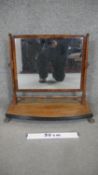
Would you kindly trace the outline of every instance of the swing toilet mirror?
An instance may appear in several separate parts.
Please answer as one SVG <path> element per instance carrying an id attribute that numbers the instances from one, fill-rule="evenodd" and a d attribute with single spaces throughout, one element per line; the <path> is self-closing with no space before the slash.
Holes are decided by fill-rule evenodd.
<path id="1" fill-rule="evenodd" d="M 86 81 L 88 61 L 88 39 L 89 35 L 44 35 L 13 35 L 15 36 L 9 35 L 10 47 L 11 65 L 13 88 L 13 97 L 12 102 L 9 106 L 6 115 L 9 118 L 15 117 L 22 118 L 30 118 L 28 119 L 37 118 L 46 118 L 51 119 L 60 118 L 60 119 L 64 118 L 68 119 L 85 118 L 90 118 L 93 116 L 88 103 L 86 99 Z"/>

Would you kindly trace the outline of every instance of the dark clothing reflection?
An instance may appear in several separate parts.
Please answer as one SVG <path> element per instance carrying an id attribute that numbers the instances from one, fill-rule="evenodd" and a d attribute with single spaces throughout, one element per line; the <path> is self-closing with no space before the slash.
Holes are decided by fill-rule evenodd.
<path id="1" fill-rule="evenodd" d="M 68 42 L 67 38 L 66 40 L 61 39 L 63 40 L 52 40 L 48 41 L 48 44 L 47 41 L 44 41 L 44 43 L 42 43 L 42 49 L 38 57 L 38 68 L 40 79 L 45 80 L 47 77 L 49 72 L 51 72 L 53 76 L 53 78 L 57 81 L 63 81 L 65 76 L 65 69 L 67 57 L 68 46 Z"/>

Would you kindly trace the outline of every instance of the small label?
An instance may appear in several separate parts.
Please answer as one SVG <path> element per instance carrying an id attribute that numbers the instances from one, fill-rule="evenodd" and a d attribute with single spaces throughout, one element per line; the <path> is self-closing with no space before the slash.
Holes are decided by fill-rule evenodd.
<path id="1" fill-rule="evenodd" d="M 70 139 L 73 138 L 71 139 L 75 138 L 79 138 L 79 136 L 77 132 L 65 132 L 63 133 L 29 133 L 27 134 L 27 138 L 28 140 L 35 139 Z"/>

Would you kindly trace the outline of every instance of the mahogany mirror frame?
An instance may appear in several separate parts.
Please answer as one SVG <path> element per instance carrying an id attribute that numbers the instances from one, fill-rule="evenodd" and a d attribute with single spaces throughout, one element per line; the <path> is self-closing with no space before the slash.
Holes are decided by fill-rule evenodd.
<path id="1" fill-rule="evenodd" d="M 10 105 L 6 114 L 7 118 L 18 117 L 31 118 L 29 119 L 36 118 L 44 118 L 53 119 L 57 118 L 62 119 L 62 118 L 67 119 L 86 118 L 92 118 L 92 116 L 93 116 L 86 98 L 86 81 L 87 77 L 88 57 L 88 44 L 89 34 L 83 35 L 69 35 L 61 34 L 37 35 L 15 35 L 9 34 L 9 38 L 11 67 L 12 77 L 13 93 L 13 97 L 11 105 Z M 16 58 L 15 39 L 18 38 L 28 39 L 31 38 L 43 38 L 48 39 L 52 38 L 55 39 L 70 38 L 80 38 L 82 37 L 83 39 L 82 60 L 81 79 L 80 88 L 78 89 L 19 89 L 18 86 L 17 73 L 16 62 Z M 17 92 L 63 92 L 67 93 L 68 92 L 73 92 L 71 93 L 77 92 L 81 92 L 81 95 L 79 96 L 72 96 L 61 98 L 63 97 L 58 96 L 54 97 L 56 96 L 51 97 L 54 99 L 72 99 L 76 101 L 74 102 L 65 102 L 60 100 L 59 106 L 58 105 L 56 102 L 56 104 L 59 108 L 59 111 L 57 115 L 56 116 L 55 110 L 55 106 L 54 107 L 53 108 L 54 103 L 48 103 L 45 107 L 45 104 L 43 100 L 44 99 L 43 95 L 42 97 L 37 96 L 36 98 L 41 99 L 42 101 L 41 103 L 38 101 L 37 105 L 33 103 L 32 105 L 30 102 L 23 107 L 23 103 L 21 107 L 21 103 L 18 102 L 18 99 L 28 98 L 28 96 L 23 96 L 25 97 L 20 96 L 20 97 L 17 96 Z M 36 112 L 38 111 L 34 111 L 33 106 L 37 110 L 39 104 L 39 109 L 41 104 L 42 103 L 43 103 L 43 110 L 45 110 L 45 113 L 39 111 L 39 113 Z M 68 112 L 69 109 L 69 111 L 74 108 L 73 113 Z M 26 109 L 25 113 L 23 112 L 26 107 L 26 105 L 28 109 Z M 29 113 L 29 108 L 33 112 Z M 62 103 L 62 107 L 60 109 L 60 107 Z M 20 110 L 20 113 L 16 112 Z M 63 110 L 64 112 L 62 113 L 61 111 Z M 48 110 L 51 109 L 51 112 Z M 79 109 L 79 113 L 77 112 Z M 45 100 L 47 97 L 46 95 Z"/>

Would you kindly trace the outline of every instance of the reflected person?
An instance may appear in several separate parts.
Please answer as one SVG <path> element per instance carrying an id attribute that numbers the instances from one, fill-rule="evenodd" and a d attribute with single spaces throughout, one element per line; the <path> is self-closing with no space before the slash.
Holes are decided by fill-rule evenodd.
<path id="1" fill-rule="evenodd" d="M 38 81 L 42 82 L 46 82 L 46 78 L 48 77 L 49 70 L 49 66 L 50 64 L 52 68 L 51 72 L 52 71 L 53 78 L 57 81 L 63 81 L 65 76 L 65 69 L 67 57 L 68 43 L 68 39 L 55 39 L 57 40 L 53 39 L 49 39 L 51 40 L 46 39 L 41 41 L 42 47 L 41 51 L 38 57 L 38 69 L 40 80 Z"/>

